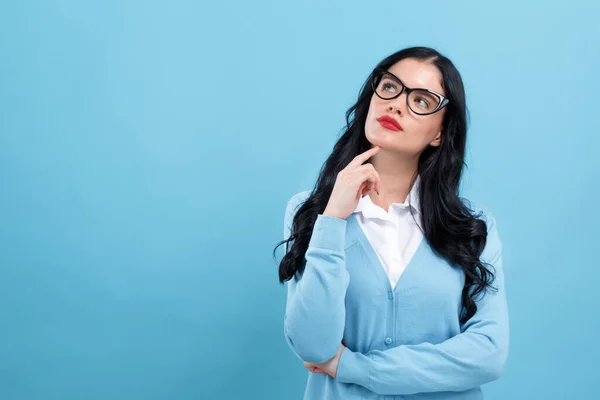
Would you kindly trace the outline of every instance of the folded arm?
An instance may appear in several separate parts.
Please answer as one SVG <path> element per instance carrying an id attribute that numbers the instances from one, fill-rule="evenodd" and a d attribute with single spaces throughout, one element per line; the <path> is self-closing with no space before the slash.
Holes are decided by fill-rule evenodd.
<path id="1" fill-rule="evenodd" d="M 402 345 L 386 350 L 372 350 L 365 354 L 354 352 L 346 347 L 340 356 L 336 379 L 341 382 L 359 384 L 379 394 L 398 395 L 439 391 L 462 391 L 477 387 L 500 377 L 507 359 L 509 343 L 509 322 L 504 283 L 504 274 L 501 255 L 501 246 L 494 218 L 490 217 L 491 222 L 486 246 L 481 258 L 492 265 L 496 276 L 492 285 L 497 291 L 490 290 L 482 297 L 482 292 L 476 297 L 477 311 L 461 328 L 461 333 L 439 344 L 424 343 L 413 345 Z"/>

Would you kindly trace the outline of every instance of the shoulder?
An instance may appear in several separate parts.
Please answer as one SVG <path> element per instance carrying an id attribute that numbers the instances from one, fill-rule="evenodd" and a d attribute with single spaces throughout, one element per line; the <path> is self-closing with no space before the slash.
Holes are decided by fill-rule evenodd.
<path id="1" fill-rule="evenodd" d="M 476 218 L 480 219 L 486 223 L 489 232 L 496 227 L 496 220 L 494 215 L 490 208 L 486 205 L 475 201 L 471 201 L 465 198 L 461 198 L 463 203 L 471 212 Z"/>
<path id="2" fill-rule="evenodd" d="M 289 213 L 291 213 L 295 212 L 297 207 L 306 201 L 312 192 L 311 190 L 305 190 L 294 194 L 288 201 L 287 204 L 287 209 Z"/>
<path id="3" fill-rule="evenodd" d="M 289 236 L 289 231 L 291 227 L 293 218 L 299 206 L 307 200 L 311 193 L 309 189 L 295 194 L 288 200 L 284 216 L 284 234 L 286 237 Z"/>
<path id="4" fill-rule="evenodd" d="M 484 221 L 487 227 L 487 233 L 486 244 L 481 257 L 485 260 L 495 261 L 493 263 L 494 265 L 500 255 L 502 248 L 502 243 L 499 235 L 495 216 L 488 206 L 480 203 L 462 199 L 464 204 L 469 208 L 475 217 Z"/>

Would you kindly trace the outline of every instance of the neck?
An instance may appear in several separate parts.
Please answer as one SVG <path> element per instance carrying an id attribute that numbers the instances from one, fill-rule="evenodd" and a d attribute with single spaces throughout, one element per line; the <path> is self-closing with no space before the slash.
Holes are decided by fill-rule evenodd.
<path id="1" fill-rule="evenodd" d="M 370 162 L 378 173 L 380 178 L 380 184 L 379 195 L 373 190 L 369 194 L 373 203 L 387 211 L 391 203 L 404 203 L 411 189 L 411 182 L 418 169 L 418 157 L 411 158 L 404 155 L 387 151 L 382 149 L 370 159 Z"/>

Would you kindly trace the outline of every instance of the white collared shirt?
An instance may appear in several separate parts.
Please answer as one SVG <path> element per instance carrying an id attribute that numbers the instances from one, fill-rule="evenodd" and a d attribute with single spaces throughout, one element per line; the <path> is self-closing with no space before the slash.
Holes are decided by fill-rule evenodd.
<path id="1" fill-rule="evenodd" d="M 414 218 L 422 225 L 418 192 L 418 188 L 420 181 L 420 176 L 418 176 L 404 203 L 391 203 L 388 212 L 373 203 L 369 195 L 360 198 L 357 206 L 354 212 L 358 221 L 366 236 L 379 258 L 388 276 L 393 290 L 401 275 L 423 239 L 423 234 L 410 212 L 409 199 L 414 211 Z"/>

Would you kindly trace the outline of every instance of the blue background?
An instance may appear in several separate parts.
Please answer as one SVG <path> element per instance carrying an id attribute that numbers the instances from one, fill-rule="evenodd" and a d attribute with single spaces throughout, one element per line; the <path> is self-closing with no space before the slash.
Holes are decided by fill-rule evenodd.
<path id="1" fill-rule="evenodd" d="M 463 195 L 486 206 L 496 215 L 503 244 L 511 322 L 511 350 L 503 378 L 483 387 L 488 399 L 585 399 L 598 394 L 600 335 L 597 247 L 600 125 L 597 96 L 600 91 L 600 6 L 594 1 L 414 2 L 388 1 L 216 2 L 178 1 L 2 1 L 0 14 L 0 399 L 301 399 L 307 372 L 285 343 L 282 326 L 285 297 L 271 252 L 282 236 L 285 203 L 294 193 L 312 188 L 319 169 L 344 126 L 344 112 L 354 102 L 361 84 L 379 60 L 407 45 L 434 46 L 453 60 L 464 77 L 471 120 Z"/>

